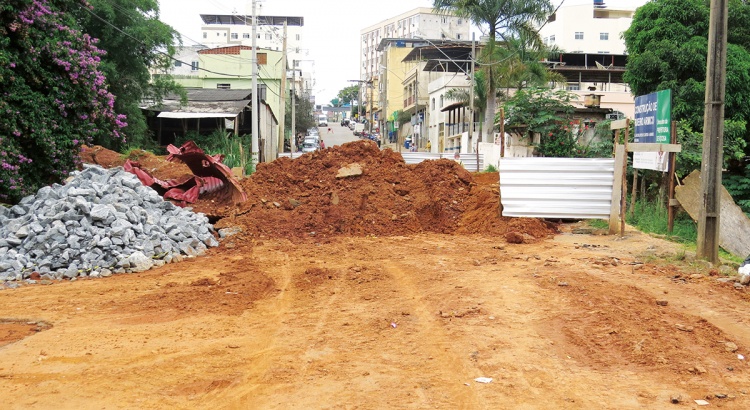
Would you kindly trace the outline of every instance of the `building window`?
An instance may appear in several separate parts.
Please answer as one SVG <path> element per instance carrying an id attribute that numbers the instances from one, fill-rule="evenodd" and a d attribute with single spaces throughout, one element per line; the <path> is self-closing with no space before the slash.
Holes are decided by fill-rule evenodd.
<path id="1" fill-rule="evenodd" d="M 550 44 L 554 44 L 555 42 L 555 35 L 551 35 L 549 38 Z"/>
<path id="2" fill-rule="evenodd" d="M 227 90 L 231 89 L 231 84 L 227 83 L 219 83 L 221 84 L 217 84 L 217 89 L 225 89 Z"/>
<path id="3" fill-rule="evenodd" d="M 432 98 L 431 103 L 431 109 L 434 110 L 435 110 L 435 102 L 436 102 L 435 98 Z"/>
<path id="4" fill-rule="evenodd" d="M 461 40 L 461 34 L 457 34 L 457 40 Z"/>
<path id="5" fill-rule="evenodd" d="M 270 33 L 266 33 L 265 35 L 265 39 L 268 40 L 272 40 L 272 34 Z"/>
<path id="6" fill-rule="evenodd" d="M 608 40 L 609 38 L 609 33 L 600 33 L 600 40 Z"/>
<path id="7" fill-rule="evenodd" d="M 578 40 L 583 40 L 584 38 L 584 33 L 582 32 L 575 32 L 575 39 Z"/>
<path id="8" fill-rule="evenodd" d="M 296 34 L 296 37 L 295 37 L 297 41 L 300 41 L 300 37 L 301 38 L 300 34 Z"/>
<path id="9" fill-rule="evenodd" d="M 267 53 L 257 53 L 257 60 L 259 65 L 266 65 L 267 63 Z"/>
<path id="10" fill-rule="evenodd" d="M 568 84 L 566 88 L 569 91 L 579 91 L 580 89 L 580 84 Z"/>
<path id="11" fill-rule="evenodd" d="M 300 61 L 294 60 L 293 65 L 295 67 L 299 67 L 299 65 Z"/>
<path id="12" fill-rule="evenodd" d="M 238 39 L 238 33 L 231 33 L 231 39 L 235 40 Z"/>
<path id="13" fill-rule="evenodd" d="M 441 108 L 444 107 L 444 99 L 443 95 L 440 95 L 439 100 L 440 106 Z"/>
<path id="14" fill-rule="evenodd" d="M 221 35 L 220 34 L 218 31 L 216 34 L 217 37 Z"/>
<path id="15" fill-rule="evenodd" d="M 207 37 L 207 32 L 203 32 L 203 38 L 206 39 Z"/>
<path id="16" fill-rule="evenodd" d="M 250 34 L 248 33 L 243 33 L 242 38 L 244 39 L 248 39 L 250 38 Z"/>
<path id="17" fill-rule="evenodd" d="M 457 19 L 457 25 L 461 25 L 463 21 L 461 20 L 463 19 Z"/>
<path id="18" fill-rule="evenodd" d="M 198 71 L 199 67 L 199 62 L 197 61 L 192 61 L 191 64 L 191 71 Z"/>
<path id="19" fill-rule="evenodd" d="M 182 63 L 181 61 L 177 60 L 175 60 L 174 65 L 174 67 L 181 67 Z"/>

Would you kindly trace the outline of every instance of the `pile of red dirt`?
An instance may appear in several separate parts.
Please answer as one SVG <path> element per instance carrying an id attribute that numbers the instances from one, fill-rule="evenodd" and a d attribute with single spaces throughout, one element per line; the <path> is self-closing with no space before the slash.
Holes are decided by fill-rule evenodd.
<path id="1" fill-rule="evenodd" d="M 482 178 L 485 184 L 477 184 L 470 173 L 454 161 L 444 159 L 407 165 L 399 154 L 391 150 L 381 150 L 372 141 L 360 140 L 302 156 L 294 160 L 282 158 L 270 163 L 259 164 L 257 171 L 250 177 L 240 182 L 249 200 L 236 207 L 217 208 L 215 204 L 198 201 L 193 210 L 222 218 L 215 227 L 241 227 L 244 235 L 252 237 L 278 237 L 295 238 L 343 235 L 374 235 L 379 236 L 402 235 L 427 232 L 469 234 L 474 233 L 502 235 L 515 230 L 529 241 L 546 237 L 556 232 L 555 228 L 540 220 L 503 218 L 499 216 L 499 194 L 496 175 Z M 352 164 L 361 169 L 361 175 L 337 178 L 339 170 Z"/>
<path id="2" fill-rule="evenodd" d="M 131 150 L 128 155 L 123 155 L 111 150 L 105 148 L 101 146 L 96 145 L 91 147 L 83 146 L 80 154 L 81 162 L 89 164 L 96 164 L 108 169 L 124 165 L 126 160 L 138 162 L 142 168 L 158 179 L 167 180 L 193 175 L 190 169 L 183 163 L 166 161 L 166 156 L 158 156 L 146 151 L 140 150 Z"/>
<path id="3" fill-rule="evenodd" d="M 214 199 L 199 199 L 192 207 L 195 212 L 203 212 L 216 222 L 216 228 L 241 227 L 239 238 L 317 238 L 341 235 L 364 235 L 387 236 L 427 233 L 510 235 L 526 243 L 557 233 L 555 226 L 537 219 L 500 218 L 498 173 L 472 175 L 453 160 L 444 159 L 407 165 L 400 154 L 388 149 L 381 151 L 373 141 L 360 140 L 302 156 L 296 159 L 281 158 L 269 163 L 260 163 L 254 175 L 239 181 L 249 200 L 236 206 Z M 128 158 L 139 161 L 156 177 L 162 179 L 174 178 L 191 173 L 184 164 L 170 163 L 164 158 L 141 151 L 134 151 L 127 158 L 99 146 L 83 150 L 82 161 L 107 167 L 121 166 Z M 339 171 L 348 166 L 362 174 L 338 177 Z"/>

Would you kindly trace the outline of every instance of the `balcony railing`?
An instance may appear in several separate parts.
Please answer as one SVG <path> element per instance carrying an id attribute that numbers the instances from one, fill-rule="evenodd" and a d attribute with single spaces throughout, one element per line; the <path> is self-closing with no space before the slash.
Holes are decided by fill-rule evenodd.
<path id="1" fill-rule="evenodd" d="M 445 123 L 445 135 L 450 136 L 460 135 L 461 134 L 469 131 L 469 122 L 463 122 L 459 123 Z M 472 131 L 475 135 L 478 131 L 480 122 L 474 122 Z"/>

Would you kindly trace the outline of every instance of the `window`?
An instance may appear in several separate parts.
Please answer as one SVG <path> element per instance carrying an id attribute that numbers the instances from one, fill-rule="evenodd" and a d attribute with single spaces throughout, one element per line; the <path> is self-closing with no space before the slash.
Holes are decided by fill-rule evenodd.
<path id="1" fill-rule="evenodd" d="M 299 65 L 300 61 L 294 60 L 293 65 L 295 67 L 299 67 Z"/>
<path id="2" fill-rule="evenodd" d="M 231 33 L 231 39 L 235 39 L 234 40 L 238 39 L 238 33 Z"/>
<path id="3" fill-rule="evenodd" d="M 600 33 L 600 40 L 608 40 L 609 38 L 609 33 Z"/>
<path id="4" fill-rule="evenodd" d="M 267 53 L 257 53 L 257 58 L 259 66 L 260 65 L 266 65 L 267 63 Z"/>
<path id="5" fill-rule="evenodd" d="M 436 102 L 435 98 L 432 98 L 431 103 L 431 109 L 434 110 L 435 110 L 435 102 Z"/>
<path id="6" fill-rule="evenodd" d="M 250 38 L 250 34 L 248 33 L 243 33 L 242 38 L 244 39 L 248 39 Z"/>
<path id="7" fill-rule="evenodd" d="M 555 35 L 551 35 L 549 38 L 550 44 L 554 44 L 555 42 Z"/>
<path id="8" fill-rule="evenodd" d="M 220 34 L 218 31 L 216 34 L 217 37 L 221 35 Z"/>
<path id="9" fill-rule="evenodd" d="M 569 91 L 576 91 L 580 90 L 580 85 L 578 84 L 568 84 L 566 88 Z"/>
<path id="10" fill-rule="evenodd" d="M 584 33 L 582 32 L 575 32 L 575 40 L 583 40 L 584 38 Z"/>
<path id="11" fill-rule="evenodd" d="M 444 105 L 444 99 L 443 95 L 440 95 L 439 99 L 440 107 L 442 108 Z"/>
<path id="12" fill-rule="evenodd" d="M 207 32 L 203 32 L 203 38 L 206 39 L 207 37 Z"/>
<path id="13" fill-rule="evenodd" d="M 300 41 L 300 37 L 301 38 L 300 34 L 296 34 L 296 37 L 295 37 L 297 41 Z"/>
<path id="14" fill-rule="evenodd" d="M 174 67 L 181 67 L 182 63 L 181 61 L 177 60 L 175 60 L 174 65 Z"/>
<path id="15" fill-rule="evenodd" d="M 231 84 L 225 83 L 221 83 L 217 84 L 217 89 L 224 89 L 228 90 L 231 89 Z"/>
<path id="16" fill-rule="evenodd" d="M 461 40 L 461 34 L 457 34 L 457 40 Z"/>
<path id="17" fill-rule="evenodd" d="M 295 49 L 295 53 L 299 54 L 299 49 L 300 51 L 299 47 L 296 47 Z"/>
<path id="18" fill-rule="evenodd" d="M 463 19 L 457 19 L 457 25 L 461 25 L 463 21 L 461 20 Z"/>
<path id="19" fill-rule="evenodd" d="M 272 34 L 270 33 L 266 33 L 265 35 L 265 39 L 268 40 L 272 40 Z"/>
<path id="20" fill-rule="evenodd" d="M 199 67 L 199 62 L 197 61 L 192 61 L 191 64 L 191 71 L 198 71 Z"/>

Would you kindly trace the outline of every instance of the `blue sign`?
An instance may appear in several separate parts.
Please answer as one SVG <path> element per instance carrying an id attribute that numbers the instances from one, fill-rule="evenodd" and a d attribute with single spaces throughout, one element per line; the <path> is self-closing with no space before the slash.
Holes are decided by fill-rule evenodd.
<path id="1" fill-rule="evenodd" d="M 664 90 L 641 96 L 635 97 L 635 129 L 634 142 L 639 143 L 669 143 L 670 139 L 671 117 L 671 90 Z"/>

